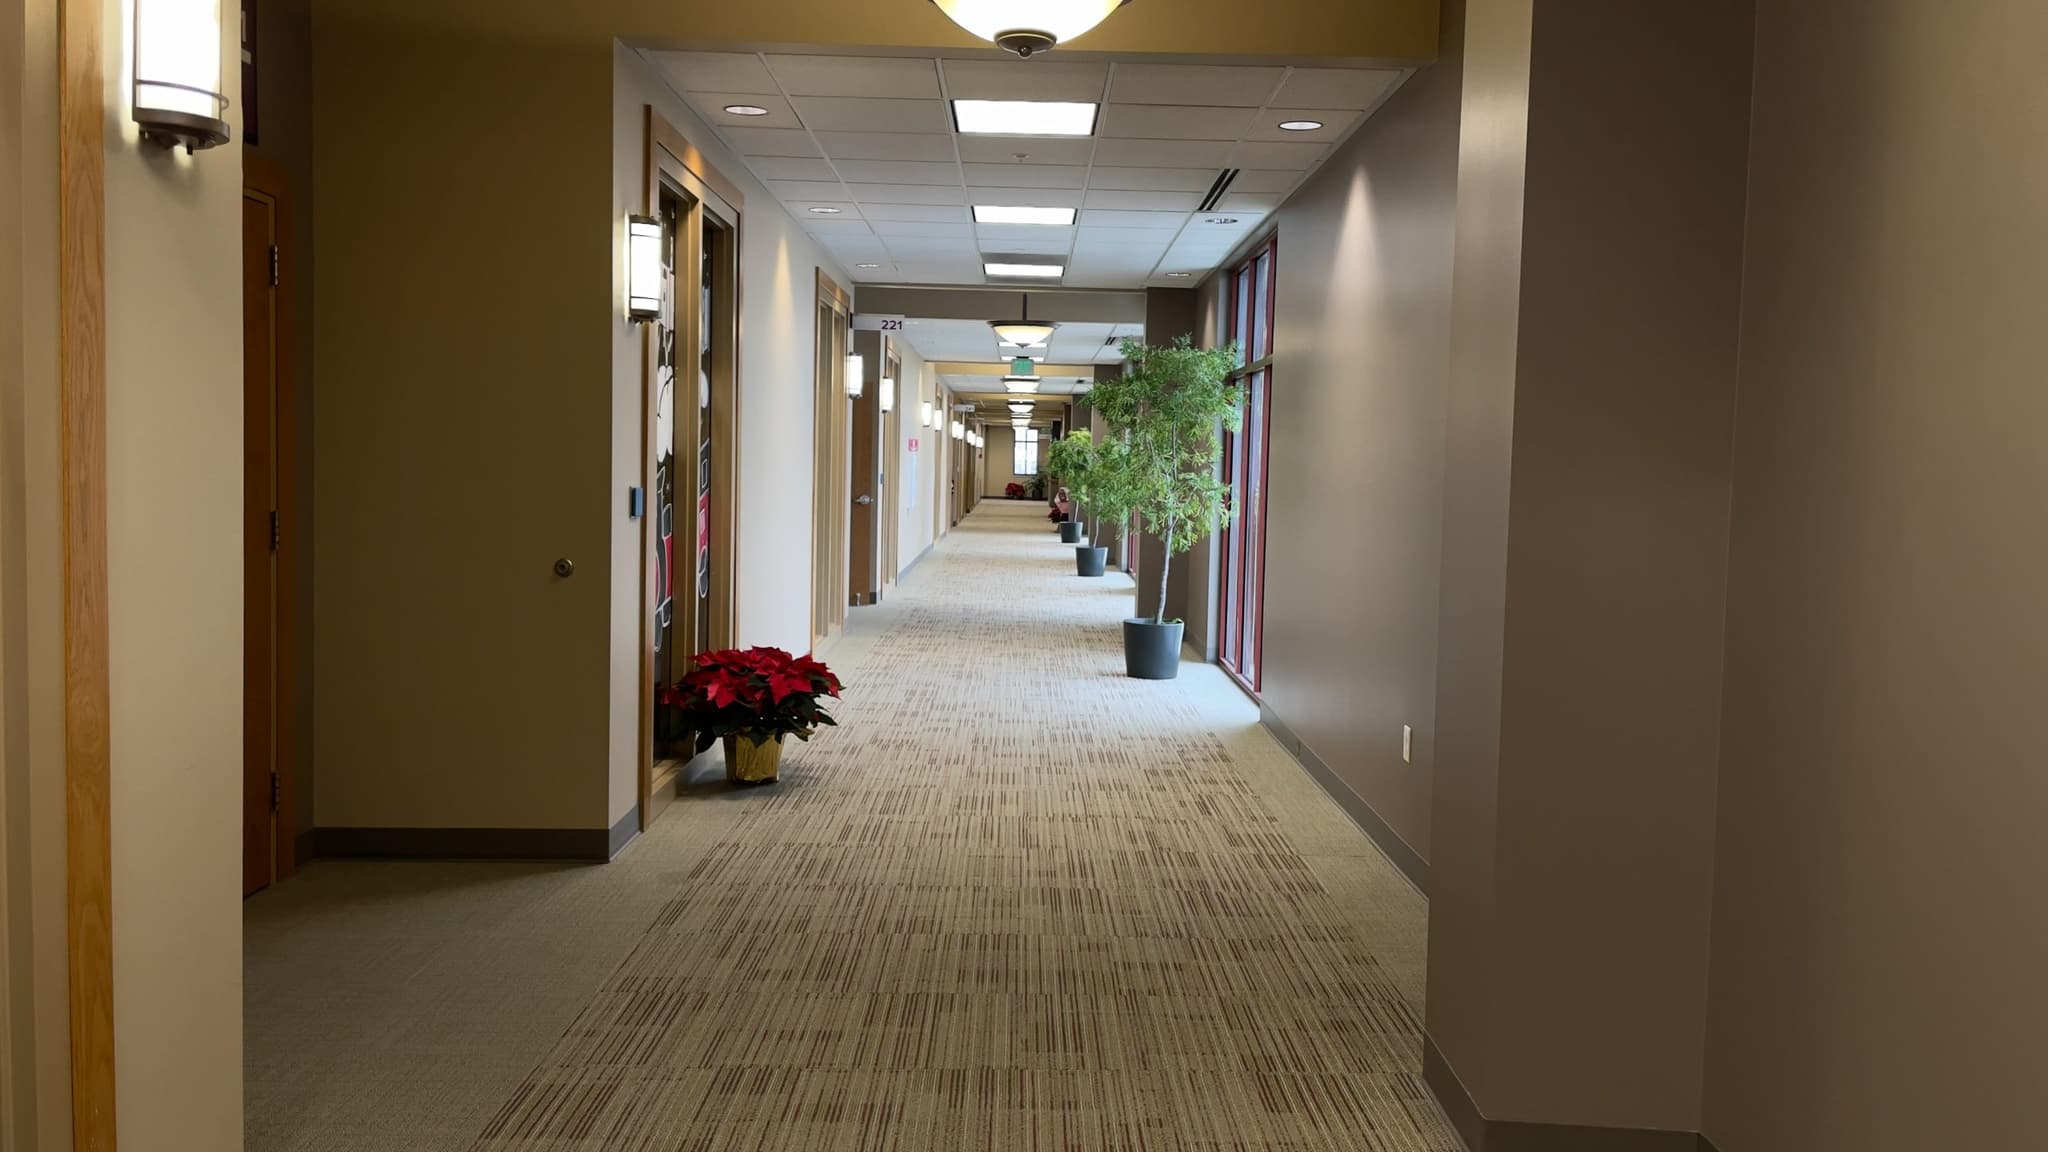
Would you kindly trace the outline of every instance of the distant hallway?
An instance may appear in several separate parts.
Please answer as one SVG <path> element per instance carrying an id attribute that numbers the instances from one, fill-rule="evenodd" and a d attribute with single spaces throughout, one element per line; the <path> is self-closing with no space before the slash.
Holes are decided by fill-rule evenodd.
<path id="1" fill-rule="evenodd" d="M 608 867 L 327 864 L 251 904 L 247 939 L 249 1148 L 551 1150 L 721 1148 L 919 1152 L 1266 1148 L 1451 1152 L 1460 1147 L 1419 1080 L 1424 903 L 1257 725 L 1255 709 L 1216 669 L 1190 664 L 1174 683 L 1124 679 L 1117 623 L 1131 611 L 1127 579 L 1080 580 L 1035 502 L 986 502 L 827 657 L 849 682 L 839 728 L 793 751 L 779 785 L 745 792 L 692 784 L 656 829 Z"/>

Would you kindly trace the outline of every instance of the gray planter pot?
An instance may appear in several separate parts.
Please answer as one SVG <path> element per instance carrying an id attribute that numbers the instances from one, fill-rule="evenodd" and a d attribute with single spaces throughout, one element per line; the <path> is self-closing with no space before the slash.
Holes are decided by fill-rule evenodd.
<path id="1" fill-rule="evenodd" d="M 1178 673 L 1184 626 L 1180 620 L 1159 625 L 1148 619 L 1125 619 L 1123 629 L 1127 675 L 1133 678 L 1156 680 L 1175 679 Z"/>
<path id="2" fill-rule="evenodd" d="M 1077 575 L 1084 577 L 1101 577 L 1105 574 L 1107 551 L 1106 546 L 1077 546 L 1076 551 L 1076 559 Z"/>
<path id="3" fill-rule="evenodd" d="M 1070 520 L 1059 524 L 1059 537 L 1062 542 L 1068 544 L 1080 544 L 1082 524 Z"/>

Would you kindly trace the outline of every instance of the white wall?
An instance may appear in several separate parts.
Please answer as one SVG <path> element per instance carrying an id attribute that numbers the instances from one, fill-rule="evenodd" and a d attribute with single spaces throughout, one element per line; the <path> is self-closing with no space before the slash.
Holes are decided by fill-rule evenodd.
<path id="1" fill-rule="evenodd" d="M 742 192 L 739 443 L 738 642 L 804 651 L 809 648 L 816 275 L 820 268 L 843 286 L 854 281 L 826 256 L 638 53 L 615 44 L 613 99 L 613 222 L 612 486 L 617 498 L 611 516 L 610 809 L 613 822 L 625 815 L 637 798 L 641 584 L 640 525 L 627 517 L 626 489 L 641 482 L 642 359 L 640 329 L 623 319 L 623 217 L 645 209 L 645 107 L 651 104 Z"/>
<path id="2" fill-rule="evenodd" d="M 242 1140 L 241 989 L 242 500 L 241 153 L 233 144 L 192 157 L 139 144 L 129 113 L 129 21 L 124 0 L 105 5 L 107 425 L 114 1005 L 118 1140 L 125 1152 L 240 1148 Z M 238 68 L 223 68 L 234 135 L 240 139 Z M 222 27 L 222 60 L 237 60 L 236 23 Z"/>
<path id="3" fill-rule="evenodd" d="M 891 486 L 897 497 L 899 575 L 912 567 L 935 540 L 933 504 L 939 499 L 941 455 L 937 443 L 944 433 L 922 427 L 922 404 L 932 402 L 936 418 L 942 402 L 935 396 L 936 374 L 906 341 L 893 344 L 901 359 L 898 402 L 900 434 L 894 475 L 899 479 Z M 909 450 L 914 441 L 918 451 Z"/>

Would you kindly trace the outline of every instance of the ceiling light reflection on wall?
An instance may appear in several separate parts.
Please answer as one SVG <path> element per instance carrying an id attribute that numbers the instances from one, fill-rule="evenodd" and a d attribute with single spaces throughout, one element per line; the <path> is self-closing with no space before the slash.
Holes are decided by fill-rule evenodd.
<path id="1" fill-rule="evenodd" d="M 1017 136 L 1089 136 L 1093 134 L 1097 117 L 1098 104 L 1091 102 L 1065 102 L 956 99 L 952 101 L 956 131 L 964 134 L 987 134 Z"/>
<path id="2" fill-rule="evenodd" d="M 627 218 L 627 313 L 631 320 L 641 322 L 654 320 L 660 315 L 663 273 L 662 246 L 662 229 L 659 221 L 652 216 L 632 215 Z"/>
<path id="3" fill-rule="evenodd" d="M 227 143 L 229 138 L 221 63 L 221 0 L 136 0 L 133 29 L 134 65 L 131 114 L 143 139 L 169 147 L 183 145 L 189 153 Z"/>
<path id="4" fill-rule="evenodd" d="M 973 205 L 975 223 L 998 225 L 1072 226 L 1077 211 L 1073 208 L 1027 206 Z"/>
<path id="5" fill-rule="evenodd" d="M 1087 33 L 1130 0 L 932 0 L 938 9 L 966 31 L 1026 59 Z"/>

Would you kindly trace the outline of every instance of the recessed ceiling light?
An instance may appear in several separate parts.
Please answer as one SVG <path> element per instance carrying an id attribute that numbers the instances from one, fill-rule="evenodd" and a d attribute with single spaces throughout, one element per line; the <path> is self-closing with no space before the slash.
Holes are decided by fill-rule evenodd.
<path id="1" fill-rule="evenodd" d="M 840 214 L 843 210 L 836 207 L 819 206 L 809 208 L 808 211 L 814 214 Z"/>
<path id="2" fill-rule="evenodd" d="M 732 104 L 724 107 L 724 111 L 734 115 L 752 117 L 766 116 L 770 114 L 768 109 L 760 106 L 748 104 Z"/>
<path id="3" fill-rule="evenodd" d="M 991 262 L 984 263 L 984 271 L 987 276 L 1009 278 L 1034 278 L 1047 279 L 1061 277 L 1064 273 L 1064 263 L 1051 263 L 1045 264 L 1027 263 Z"/>
<path id="4" fill-rule="evenodd" d="M 964 134 L 1071 136 L 1088 136 L 1093 134 L 1099 105 L 1092 102 L 1056 102 L 954 99 L 952 103 L 956 130 Z"/>
<path id="5" fill-rule="evenodd" d="M 1169 272 L 1165 274 L 1168 278 L 1187 278 L 1191 277 L 1191 273 L 1187 272 Z"/>
<path id="6" fill-rule="evenodd" d="M 1222 216 L 1205 218 L 1205 223 L 1221 225 L 1227 225 L 1239 223 L 1239 219 L 1232 217 L 1223 217 Z"/>
<path id="7" fill-rule="evenodd" d="M 1062 208 L 1027 206 L 974 205 L 972 210 L 976 224 L 996 224 L 1070 226 L 1074 223 L 1076 210 L 1072 208 Z"/>
<path id="8" fill-rule="evenodd" d="M 876 269 L 881 266 L 876 263 L 860 263 L 855 265 L 856 269 L 866 270 L 869 269 Z"/>
<path id="9" fill-rule="evenodd" d="M 1280 122 L 1278 127 L 1284 130 L 1296 132 L 1312 131 L 1324 127 L 1324 122 L 1310 119 L 1299 119 Z"/>

